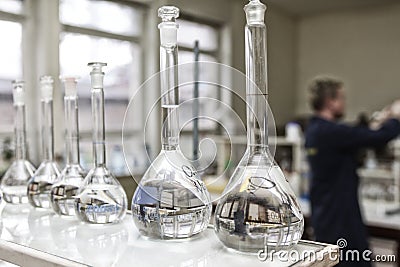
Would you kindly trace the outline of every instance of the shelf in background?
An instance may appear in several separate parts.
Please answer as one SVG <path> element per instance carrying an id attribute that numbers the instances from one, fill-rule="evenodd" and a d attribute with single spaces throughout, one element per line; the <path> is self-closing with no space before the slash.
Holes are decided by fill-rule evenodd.
<path id="1" fill-rule="evenodd" d="M 372 169 L 362 168 L 358 170 L 358 172 L 359 176 L 363 178 L 382 179 L 394 179 L 394 175 L 392 171 L 387 169 Z"/>

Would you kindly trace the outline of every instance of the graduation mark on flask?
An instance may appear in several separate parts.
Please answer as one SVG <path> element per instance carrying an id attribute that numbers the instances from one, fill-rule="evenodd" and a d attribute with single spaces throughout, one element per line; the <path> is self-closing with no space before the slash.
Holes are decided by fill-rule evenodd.
<path id="1" fill-rule="evenodd" d="M 276 183 L 267 178 L 263 177 L 256 176 L 254 177 L 250 177 L 249 182 L 249 188 L 247 188 L 251 191 L 253 191 L 259 188 L 268 189 L 274 188 L 276 185 Z"/>

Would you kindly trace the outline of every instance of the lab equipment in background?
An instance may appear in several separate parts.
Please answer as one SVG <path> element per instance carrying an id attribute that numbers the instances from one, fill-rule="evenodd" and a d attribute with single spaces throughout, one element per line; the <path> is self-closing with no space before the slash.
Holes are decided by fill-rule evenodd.
<path id="1" fill-rule="evenodd" d="M 268 118 L 267 112 L 268 106 L 266 97 L 268 96 L 267 85 L 266 28 L 264 23 L 265 5 L 258 0 L 251 0 L 244 8 L 247 20 L 246 31 L 246 74 L 248 79 L 246 86 L 247 116 L 247 148 L 245 154 L 233 174 L 216 208 L 215 217 L 215 230 L 218 237 L 225 246 L 243 252 L 258 253 L 261 249 L 266 253 L 272 250 L 288 249 L 299 241 L 303 233 L 304 221 L 303 216 L 294 194 L 282 171 L 274 161 L 268 146 L 268 136 L 267 132 Z"/>
<path id="2" fill-rule="evenodd" d="M 365 164 L 365 166 L 364 167 L 368 169 L 376 169 L 378 167 L 378 163 L 376 157 L 375 151 L 371 149 L 368 149 L 366 153 Z"/>
<path id="3" fill-rule="evenodd" d="M 51 202 L 50 198 L 51 188 L 56 179 L 60 173 L 59 167 L 55 161 L 54 152 L 53 117 L 53 78 L 50 76 L 42 76 L 40 79 L 41 105 L 41 119 L 42 127 L 41 131 L 43 160 L 42 162 L 28 183 L 28 198 L 31 205 L 40 208 L 51 208 Z"/>
<path id="4" fill-rule="evenodd" d="M 121 185 L 118 181 L 106 166 L 105 133 L 104 108 L 104 96 L 103 83 L 104 73 L 101 69 L 108 64 L 96 62 L 87 64 L 93 69 L 90 73 L 91 79 L 91 87 L 93 130 L 92 134 L 94 165 L 85 178 L 82 186 L 79 190 L 75 203 L 76 214 L 81 221 L 99 224 L 112 223 L 116 223 L 122 220 L 126 213 L 127 205 L 127 197 L 125 192 Z"/>
<path id="5" fill-rule="evenodd" d="M 374 150 L 367 150 L 367 155 L 363 166 L 358 171 L 360 178 L 360 189 L 362 200 L 371 201 L 379 203 L 395 203 L 398 205 L 400 202 L 400 139 L 397 139 L 390 142 L 384 149 L 377 152 Z"/>
<path id="6" fill-rule="evenodd" d="M 111 158 L 110 167 L 115 175 L 120 177 L 121 176 L 127 175 L 127 172 L 125 164 L 125 158 L 122 149 L 121 145 L 114 145 L 112 148 L 111 154 Z M 127 158 L 128 160 L 128 155 Z"/>
<path id="7" fill-rule="evenodd" d="M 179 15 L 179 9 L 172 6 L 165 6 L 158 9 L 158 14 L 162 21 L 159 25 L 161 42 L 160 51 L 161 88 L 162 126 L 162 150 L 145 173 L 136 190 L 132 202 L 133 221 L 142 235 L 156 239 L 174 239 L 187 238 L 204 231 L 207 227 L 211 214 L 210 196 L 204 184 L 199 178 L 197 172 L 181 152 L 179 148 L 179 138 L 178 115 L 177 111 L 179 104 L 178 86 L 177 35 L 178 25 L 175 20 Z"/>
<path id="8" fill-rule="evenodd" d="M 8 169 L 2 179 L 0 188 L 2 192 L 4 200 L 8 203 L 15 204 L 28 203 L 27 190 L 28 180 L 34 175 L 35 168 L 26 157 L 26 132 L 25 128 L 26 124 L 25 109 L 25 90 L 23 81 L 15 81 L 12 83 L 13 87 L 13 101 L 15 113 L 14 131 L 15 147 L 15 160 Z"/>
<path id="9" fill-rule="evenodd" d="M 65 89 L 64 103 L 65 121 L 65 139 L 66 165 L 57 179 L 57 182 L 52 186 L 51 193 L 51 201 L 53 209 L 57 214 L 71 216 L 75 215 L 75 198 L 86 174 L 80 164 L 79 149 L 79 135 L 78 112 L 77 81 L 77 77 L 67 77 L 69 76 L 61 78 Z"/>
<path id="10" fill-rule="evenodd" d="M 301 141 L 303 137 L 301 128 L 299 124 L 294 122 L 289 122 L 288 124 L 287 122 L 285 129 L 286 135 L 286 139 L 289 141 L 295 142 L 299 142 Z"/>

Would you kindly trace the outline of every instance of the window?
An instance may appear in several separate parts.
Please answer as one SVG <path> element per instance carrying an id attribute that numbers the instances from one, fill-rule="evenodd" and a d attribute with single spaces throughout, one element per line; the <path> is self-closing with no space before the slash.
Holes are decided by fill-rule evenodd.
<path id="1" fill-rule="evenodd" d="M 221 27 L 213 22 L 203 21 L 198 21 L 197 19 L 187 18 L 184 14 L 178 21 L 179 25 L 178 40 L 179 49 L 178 60 L 179 64 L 193 62 L 195 57 L 194 52 L 195 41 L 199 41 L 199 61 L 216 62 L 220 62 L 219 55 L 220 55 L 219 46 Z M 191 119 L 193 116 L 193 105 L 181 105 L 180 118 L 181 123 L 187 122 L 184 127 L 180 140 L 182 152 L 189 158 L 192 158 L 193 148 L 192 136 L 190 131 L 194 128 Z M 219 99 L 219 90 L 218 86 L 203 83 L 199 83 L 199 97 L 208 97 L 214 99 Z M 214 133 L 217 129 L 218 125 L 215 121 L 208 119 L 199 119 L 198 124 L 201 135 L 208 132 Z M 219 81 L 219 74 L 212 68 L 200 68 L 199 75 L 199 79 L 204 81 Z M 193 99 L 194 95 L 193 84 L 190 83 L 180 87 L 180 103 Z M 208 165 L 213 157 L 214 147 L 210 147 L 211 143 L 206 142 L 202 144 L 202 157 Z M 182 77 L 193 77 L 190 81 L 194 80 L 194 64 L 180 69 L 182 71 L 178 74 Z M 214 110 L 215 101 L 199 101 L 199 109 L 200 113 L 206 110 Z M 214 165 L 210 163 L 211 170 Z M 191 134 L 186 134 L 188 132 Z"/>
<path id="2" fill-rule="evenodd" d="M 186 63 L 194 61 L 194 46 L 196 41 L 199 41 L 199 48 L 200 52 L 199 57 L 199 61 L 218 62 L 219 32 L 219 27 L 208 24 L 200 23 L 183 19 L 179 19 L 179 24 L 180 24 L 178 37 L 179 53 L 179 57 L 178 59 L 180 64 Z M 210 97 L 217 98 L 217 90 L 205 84 L 199 84 L 199 97 Z M 181 102 L 185 101 L 193 97 L 193 87 L 184 87 L 180 92 L 180 98 Z M 200 79 L 209 80 L 215 80 L 215 76 L 219 74 L 210 71 L 199 72 Z M 182 75 L 194 77 L 194 69 L 185 69 L 189 73 L 179 73 Z M 209 126 L 204 128 L 213 128 L 213 125 L 207 125 Z M 184 112 L 190 114 L 190 113 Z"/>
<path id="3" fill-rule="evenodd" d="M 91 116 L 89 68 L 86 64 L 91 61 L 102 61 L 107 62 L 105 82 L 105 106 L 108 161 L 112 170 L 114 165 L 123 170 L 124 160 L 121 156 L 121 132 L 124 115 L 131 96 L 144 80 L 143 69 L 150 74 L 157 69 L 153 63 L 145 64 L 143 57 L 150 60 L 155 58 L 157 44 L 151 43 L 151 49 L 142 45 L 150 40 L 142 38 L 148 34 L 144 30 L 148 5 L 142 1 L 100 0 L 66 0 L 46 1 L 24 0 L 0 0 L 0 33 L 3 37 L 0 47 L 0 110 L 6 116 L 0 116 L 0 152 L 4 137 L 12 137 L 13 125 L 13 113 L 11 81 L 17 78 L 24 78 L 31 89 L 32 98 L 27 99 L 28 109 L 27 117 L 29 154 L 36 164 L 40 157 L 39 124 L 35 120 L 39 97 L 37 85 L 39 72 L 46 71 L 55 72 L 52 68 L 58 64 L 62 75 L 77 75 L 81 77 L 78 84 L 78 92 L 80 99 L 81 158 L 86 167 L 92 162 L 91 133 L 92 127 Z M 179 20 L 181 26 L 178 34 L 180 63 L 193 62 L 193 48 L 195 40 L 200 40 L 200 60 L 205 61 L 218 62 L 220 54 L 219 45 L 221 28 L 219 24 L 183 15 Z M 143 113 L 143 105 L 148 102 L 143 101 L 134 108 L 135 120 L 127 131 L 133 148 L 128 149 L 137 155 L 127 155 L 127 162 L 132 161 L 140 170 L 144 164 L 148 163 L 144 151 L 142 138 L 142 128 L 146 117 Z M 217 90 L 205 84 L 200 84 L 200 96 L 210 96 L 217 99 Z M 199 123 L 201 129 L 207 131 L 215 131 L 217 124 L 202 119 Z M 192 97 L 193 88 L 181 87 L 181 98 L 183 102 Z M 199 77 L 218 77 L 220 74 L 207 70 L 202 70 Z M 51 44 L 42 45 L 35 38 L 47 35 L 47 30 L 51 30 L 50 38 L 37 39 Z M 193 77 L 193 69 L 188 69 L 181 76 Z M 40 17 L 58 12 L 59 16 L 48 16 L 45 23 Z M 62 144 L 56 143 L 56 153 L 61 152 Z M 55 135 L 60 137 L 63 130 L 57 127 Z M 62 114 L 56 113 L 56 120 L 62 120 Z M 150 149 L 157 150 L 157 144 L 150 144 Z M 139 99 L 149 100 L 145 92 Z M 183 148 L 190 150 L 191 142 Z M 156 33 L 157 28 L 147 29 Z M 55 32 L 59 39 L 52 37 Z M 59 51 L 53 48 L 59 46 Z M 208 107 L 201 105 L 200 109 Z M 49 55 L 44 57 L 35 55 Z M 57 112 L 61 110 L 57 105 Z M 50 46 L 52 51 L 47 50 Z M 189 124 L 189 129 L 193 126 Z"/>
<path id="4" fill-rule="evenodd" d="M 1 0 L 0 3 L 0 10 L 6 12 L 13 13 L 17 13 L 15 14 L 21 13 L 23 8 L 23 4 L 22 0 Z"/>
<path id="5" fill-rule="evenodd" d="M 71 0 L 60 0 L 60 21 L 62 25 L 62 30 L 60 38 L 60 70 L 62 74 L 72 74 L 81 76 L 78 85 L 78 94 L 80 98 L 80 128 L 82 137 L 81 148 L 82 160 L 85 166 L 92 161 L 91 149 L 91 131 L 92 127 L 90 97 L 90 80 L 88 62 L 98 61 L 107 62 L 105 81 L 105 112 L 108 152 L 112 157 L 108 157 L 111 168 L 120 173 L 115 174 L 125 174 L 124 160 L 121 156 L 122 150 L 120 145 L 121 139 L 121 133 L 124 116 L 133 89 L 138 88 L 142 81 L 141 72 L 141 56 L 140 37 L 142 33 L 143 9 L 127 4 L 121 4 L 109 1 Z"/>
<path id="6" fill-rule="evenodd" d="M 81 77 L 78 84 L 79 97 L 82 102 L 88 102 L 89 105 L 80 105 L 81 132 L 91 131 L 90 82 L 88 62 L 97 61 L 107 62 L 108 64 L 105 70 L 105 89 L 107 130 L 114 131 L 121 131 L 122 125 L 123 115 L 129 100 L 130 94 L 129 89 L 133 87 L 137 87 L 140 82 L 140 75 L 138 66 L 135 69 L 133 58 L 137 60 L 140 54 L 140 48 L 137 44 L 126 41 L 122 41 L 113 39 L 73 33 L 61 33 L 60 52 L 61 73 L 66 74 L 74 74 Z"/>
<path id="7" fill-rule="evenodd" d="M 200 23 L 184 19 L 184 16 L 183 19 L 179 19 L 180 28 L 179 29 L 178 42 L 181 48 L 193 48 L 195 40 L 201 40 L 200 48 L 203 52 L 212 53 L 216 53 L 218 48 L 219 36 L 219 31 L 218 26 L 206 23 Z"/>
<path id="8" fill-rule="evenodd" d="M 105 32 L 113 33 L 128 36 L 139 36 L 142 32 L 142 24 L 142 10 L 129 6 L 107 1 L 75 0 L 60 0 L 60 21 L 64 24 L 80 27 L 98 30 Z"/>
<path id="9" fill-rule="evenodd" d="M 12 132 L 12 130 L 14 119 L 12 97 L 12 88 L 11 81 L 22 76 L 21 45 L 22 26 L 20 23 L 0 20 L 0 35 L 4 37 L 0 44 L 0 66 L 0 111 L 3 116 L 0 116 L 0 126 L 2 131 Z"/>
<path id="10" fill-rule="evenodd" d="M 0 150 L 1 154 L 0 159 L 0 177 L 8 166 L 13 155 L 13 144 L 12 140 L 13 136 L 14 112 L 13 110 L 12 89 L 11 81 L 22 77 L 22 23 L 23 17 L 21 14 L 23 7 L 23 2 L 20 0 L 2 0 L 0 3 L 0 34 L 2 38 L 0 45 L 0 112 L 3 116 L 0 116 Z"/>

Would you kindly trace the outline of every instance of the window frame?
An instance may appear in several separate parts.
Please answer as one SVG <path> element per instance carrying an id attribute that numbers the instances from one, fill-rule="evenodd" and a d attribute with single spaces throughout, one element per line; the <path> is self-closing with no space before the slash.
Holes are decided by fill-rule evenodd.
<path id="1" fill-rule="evenodd" d="M 55 75 L 59 73 L 60 63 L 59 53 L 60 49 L 60 34 L 64 32 L 69 33 L 86 34 L 90 36 L 109 38 L 119 40 L 128 41 L 140 47 L 140 70 L 139 81 L 143 82 L 150 76 L 159 71 L 158 44 L 158 31 L 155 26 L 160 22 L 155 12 L 158 7 L 140 0 L 105 0 L 112 2 L 139 8 L 143 11 L 142 24 L 142 33 L 131 36 L 78 26 L 68 25 L 68 23 L 61 23 L 59 14 L 60 10 L 60 1 L 47 1 L 23 0 L 23 5 L 20 13 L 15 13 L 0 11 L 0 19 L 21 23 L 22 27 L 22 74 L 29 87 L 27 91 L 27 107 L 29 111 L 27 115 L 27 133 L 30 158 L 37 164 L 40 157 L 40 131 L 40 127 L 37 120 L 40 108 L 38 104 L 39 98 L 37 85 L 39 76 L 46 72 Z M 218 34 L 217 49 L 212 51 L 200 49 L 200 54 L 211 56 L 221 63 L 229 63 L 223 50 L 226 38 L 226 21 L 206 16 L 191 15 L 182 10 L 180 19 L 207 25 L 215 28 Z M 56 153 L 64 150 L 64 144 L 60 141 L 63 136 L 64 129 L 59 125 L 62 114 L 62 105 L 61 91 L 57 82 L 55 90 L 55 121 L 55 125 Z M 148 131 L 147 141 L 153 144 L 151 158 L 159 149 L 159 116 L 157 113 L 147 126 L 152 131 Z M 149 91 L 144 94 L 142 113 L 140 120 L 145 121 L 144 107 L 157 98 L 158 93 Z M 106 138 L 121 138 L 121 131 L 106 130 Z M 140 129 L 128 132 L 126 137 L 139 136 L 144 132 Z M 13 135 L 13 128 L 5 130 L 0 128 L 0 139 L 4 131 L 8 137 Z M 90 139 L 91 133 L 87 131 L 81 131 L 82 140 Z M 180 45 L 179 50 L 193 52 L 193 47 Z M 44 21 L 40 22 L 39 17 L 46 17 Z M 219 93 L 218 99 L 224 98 Z M 130 90 L 128 95 L 135 93 Z"/>
<path id="2" fill-rule="evenodd" d="M 22 5 L 22 9 L 21 13 L 16 13 L 0 10 L 0 20 L 18 23 L 21 25 L 22 32 L 21 39 L 21 54 L 23 55 L 24 48 L 23 45 L 25 37 L 24 38 L 25 28 L 26 15 L 25 12 L 25 4 L 23 1 Z M 13 138 L 14 131 L 13 127 L 9 128 L 0 127 L 0 140 L 2 140 L 9 137 Z M 12 98 L 11 83 L 10 85 L 10 92 L 9 94 L 5 94 L 1 93 L 0 95 L 9 98 L 12 102 Z M 22 66 L 21 70 L 22 76 L 23 74 L 24 57 L 22 55 L 21 66 Z"/>
<path id="3" fill-rule="evenodd" d="M 202 54 L 214 57 L 216 58 L 218 62 L 221 62 L 221 49 L 222 32 L 223 24 L 217 22 L 210 19 L 206 19 L 199 17 L 190 15 L 184 12 L 181 12 L 179 19 L 209 26 L 213 28 L 217 31 L 217 45 L 218 43 L 217 49 L 211 50 L 207 50 L 201 49 L 201 45 L 199 48 L 199 53 Z M 191 46 L 183 45 L 178 43 L 179 47 L 179 51 L 193 52 L 193 46 Z"/>
<path id="4" fill-rule="evenodd" d="M 128 35 L 115 33 L 97 29 L 90 28 L 88 27 L 71 25 L 67 23 L 62 23 L 59 18 L 60 28 L 60 34 L 65 33 L 80 34 L 94 37 L 111 39 L 121 41 L 126 41 L 131 43 L 140 47 L 140 52 L 141 56 L 139 64 L 140 66 L 141 72 L 139 76 L 141 82 L 145 81 L 145 74 L 143 70 L 144 62 L 143 53 L 143 41 L 144 39 L 143 34 L 145 31 L 145 22 L 146 18 L 145 14 L 147 13 L 148 6 L 144 4 L 137 2 L 132 1 L 110 0 L 106 0 L 106 1 L 131 7 L 132 8 L 139 8 L 144 14 L 142 18 L 142 34 L 134 35 Z M 116 129 L 108 130 L 105 128 L 106 136 L 113 139 L 120 138 L 123 130 L 114 130 Z M 90 139 L 92 134 L 91 131 L 85 130 L 80 130 L 81 140 L 86 141 Z M 112 101 L 115 101 L 119 103 L 124 104 L 129 103 L 130 98 L 132 94 L 131 88 L 130 87 L 128 92 L 129 96 L 127 99 L 118 99 L 108 98 Z M 132 130 L 126 131 L 123 133 L 129 136 L 134 136 L 140 130 L 134 129 Z M 60 59 L 58 58 L 59 66 L 60 64 Z M 143 113 L 139 115 L 143 118 Z"/>
<path id="5" fill-rule="evenodd" d="M 224 27 L 223 23 L 218 22 L 211 19 L 205 18 L 200 17 L 191 15 L 181 11 L 179 19 L 212 27 L 216 30 L 217 34 L 217 48 L 213 50 L 206 50 L 202 49 L 200 44 L 199 51 L 199 57 L 201 54 L 209 56 L 214 57 L 218 63 L 222 63 L 222 50 L 221 52 L 222 45 L 223 27 Z M 215 129 L 208 128 L 204 129 L 198 129 L 199 133 L 204 134 L 211 134 L 216 132 L 214 131 L 220 131 L 220 126 L 217 124 Z M 179 48 L 178 53 L 181 51 L 188 52 L 193 52 L 195 46 L 189 46 L 178 43 Z M 184 137 L 192 134 L 192 130 L 186 129 L 182 129 L 181 133 Z M 222 100 L 222 95 L 219 90 L 217 94 L 217 99 Z M 218 77 L 220 81 L 221 75 L 219 72 Z"/>
<path id="6" fill-rule="evenodd" d="M 121 34 L 93 28 L 82 26 L 71 25 L 67 23 L 63 23 L 59 17 L 58 21 L 60 25 L 59 37 L 64 33 L 79 34 L 86 35 L 90 37 L 105 38 L 118 41 L 126 41 L 133 45 L 137 46 L 139 48 L 140 60 L 137 64 L 132 65 L 139 65 L 139 85 L 145 81 L 146 75 L 144 69 L 146 62 L 145 63 L 144 43 L 146 38 L 145 34 L 146 18 L 148 11 L 148 5 L 132 1 L 106 0 L 106 1 L 119 4 L 133 8 L 138 8 L 143 14 L 141 20 L 141 33 L 134 35 Z M 118 141 L 120 145 L 122 134 L 126 140 L 126 138 L 132 138 L 139 137 L 142 130 L 141 128 L 125 129 L 111 129 L 106 127 L 105 130 L 107 149 L 107 158 L 113 155 L 111 147 Z M 89 146 L 92 140 L 92 131 L 90 130 L 80 129 L 81 153 L 82 158 L 84 158 L 82 153 L 84 145 Z M 128 87 L 128 97 L 123 99 L 119 98 L 118 99 L 111 97 L 105 98 L 106 106 L 108 101 L 128 106 L 130 99 L 137 88 Z M 144 114 L 143 107 L 140 107 L 137 113 L 140 119 L 143 120 Z M 91 96 L 82 98 L 81 99 L 85 101 L 90 100 Z M 60 56 L 57 59 L 60 68 L 61 66 Z M 136 60 L 133 54 L 133 49 L 131 52 L 133 60 Z M 60 53 L 60 48 L 61 38 L 60 39 L 58 47 Z M 60 4 L 62 0 L 58 0 Z"/>

